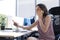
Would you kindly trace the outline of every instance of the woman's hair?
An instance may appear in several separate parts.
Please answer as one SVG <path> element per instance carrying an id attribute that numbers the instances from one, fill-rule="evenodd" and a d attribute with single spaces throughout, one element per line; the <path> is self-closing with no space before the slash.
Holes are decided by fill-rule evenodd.
<path id="1" fill-rule="evenodd" d="M 43 17 L 47 17 L 45 16 L 48 15 L 48 11 L 45 5 L 43 4 L 38 4 L 37 7 L 38 5 L 40 9 L 44 11 L 43 16 Z"/>

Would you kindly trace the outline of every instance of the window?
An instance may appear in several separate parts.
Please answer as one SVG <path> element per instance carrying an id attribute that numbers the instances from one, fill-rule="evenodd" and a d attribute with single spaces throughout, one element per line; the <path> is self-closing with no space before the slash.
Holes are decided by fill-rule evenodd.
<path id="1" fill-rule="evenodd" d="M 0 0 L 0 14 L 3 14 L 11 16 L 15 16 L 16 14 L 16 0 Z"/>

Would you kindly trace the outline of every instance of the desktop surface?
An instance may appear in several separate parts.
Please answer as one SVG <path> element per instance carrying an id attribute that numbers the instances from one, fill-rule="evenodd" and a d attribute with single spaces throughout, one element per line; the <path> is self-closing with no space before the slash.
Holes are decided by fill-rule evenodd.
<path id="1" fill-rule="evenodd" d="M 0 37 L 18 37 L 26 34 L 32 32 L 30 31 L 21 31 L 17 32 L 19 31 L 16 32 L 11 30 L 1 30 L 0 33 Z"/>

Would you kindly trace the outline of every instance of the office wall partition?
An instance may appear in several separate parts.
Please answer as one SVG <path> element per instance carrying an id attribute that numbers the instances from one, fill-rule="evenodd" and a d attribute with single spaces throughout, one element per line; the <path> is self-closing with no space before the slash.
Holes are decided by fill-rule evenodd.
<path id="1" fill-rule="evenodd" d="M 16 0 L 17 5 L 16 3 L 17 7 L 16 5 L 17 11 L 16 9 L 17 13 L 16 11 L 16 16 L 21 17 L 29 18 L 30 17 L 35 16 L 35 10 L 36 0 Z"/>

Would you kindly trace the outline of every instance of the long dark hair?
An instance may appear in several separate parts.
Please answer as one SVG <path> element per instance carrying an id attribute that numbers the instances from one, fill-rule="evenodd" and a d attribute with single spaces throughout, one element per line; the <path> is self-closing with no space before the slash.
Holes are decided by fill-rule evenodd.
<path id="1" fill-rule="evenodd" d="M 44 11 L 43 16 L 44 17 L 45 17 L 49 14 L 47 9 L 45 5 L 43 4 L 39 4 L 36 6 L 39 6 L 41 10 L 43 10 Z"/>

